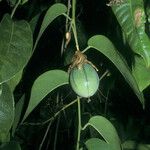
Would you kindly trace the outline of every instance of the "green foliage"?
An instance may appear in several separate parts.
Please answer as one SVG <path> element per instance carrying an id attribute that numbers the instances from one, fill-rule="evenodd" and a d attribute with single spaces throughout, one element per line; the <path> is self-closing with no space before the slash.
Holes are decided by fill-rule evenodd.
<path id="1" fill-rule="evenodd" d="M 88 150 L 112 150 L 111 147 L 111 145 L 100 139 L 96 138 L 92 138 L 88 140 L 85 142 L 85 144 Z"/>
<path id="2" fill-rule="evenodd" d="M 121 147 L 119 138 L 116 130 L 112 124 L 105 118 L 101 116 L 93 116 L 95 117 L 91 117 L 87 124 L 86 124 L 84 128 L 88 127 L 86 126 L 90 126 L 92 127 L 102 136 L 106 143 L 105 145 L 104 143 L 97 140 L 91 140 L 94 142 L 93 144 L 90 140 L 91 147 L 92 146 L 95 142 L 99 144 L 103 144 L 104 148 L 106 146 L 105 150 L 106 148 L 110 148 L 111 146 L 111 150 L 121 150 Z M 88 143 L 89 145 L 89 140 Z M 110 145 L 107 145 L 108 144 Z"/>
<path id="3" fill-rule="evenodd" d="M 150 83 L 150 68 L 145 67 L 145 64 L 142 58 L 137 56 L 135 58 L 135 64 L 132 70 L 133 75 L 134 75 L 140 90 L 141 91 L 142 91 L 148 87 Z"/>
<path id="4" fill-rule="evenodd" d="M 22 70 L 18 72 L 6 83 L 9 85 L 9 86 L 12 92 L 13 92 L 20 81 L 22 77 L 23 71 Z"/>
<path id="5" fill-rule="evenodd" d="M 34 83 L 31 91 L 31 96 L 30 98 L 28 107 L 23 119 L 24 121 L 26 118 L 31 112 L 41 101 L 46 95 L 58 87 L 68 83 L 68 74 L 66 72 L 59 70 L 53 70 L 49 71 L 39 76 Z"/>
<path id="6" fill-rule="evenodd" d="M 17 1 L 18 0 L 8 0 L 8 2 L 11 6 L 15 6 L 15 5 Z"/>
<path id="7" fill-rule="evenodd" d="M 147 4 L 146 12 L 148 20 L 149 25 L 150 23 L 150 1 L 148 5 Z"/>
<path id="8" fill-rule="evenodd" d="M 59 16 L 66 12 L 67 10 L 66 6 L 62 4 L 56 3 L 58 4 L 55 4 L 47 10 L 47 11 L 44 17 L 40 30 L 35 43 L 34 48 L 35 49 L 39 40 L 41 37 L 43 33 L 50 23 Z"/>
<path id="9" fill-rule="evenodd" d="M 105 0 L 99 1 L 89 1 L 86 6 L 83 1 L 72 0 L 71 4 L 61 0 L 57 3 L 45 1 L 12 0 L 2 1 L 2 7 L 7 8 L 1 12 L 0 35 L 0 145 L 0 149 L 4 150 L 39 149 L 72 149 L 76 147 L 76 150 L 82 149 L 95 150 L 150 150 L 149 139 L 150 128 L 149 119 L 149 109 L 150 63 L 150 42 L 149 38 L 150 24 L 149 1 L 135 0 L 110 0 L 109 6 L 111 6 L 112 11 L 107 10 L 111 8 L 106 6 Z M 76 66 L 83 64 L 87 59 L 94 63 L 99 70 L 92 75 L 91 74 L 94 68 L 84 68 L 84 71 L 73 67 L 76 72 L 69 76 L 77 75 L 70 79 L 67 72 L 70 62 L 74 64 L 77 60 Z M 86 52 L 88 57 L 83 59 L 79 57 L 71 61 L 73 55 L 75 50 L 85 49 L 81 52 Z M 91 84 L 93 88 L 89 89 L 92 94 L 83 89 L 83 86 Z M 147 110 L 143 110 L 136 99 L 139 99 L 143 106 Z M 112 67 L 110 76 L 106 76 L 110 67 Z M 116 67 L 122 76 L 116 75 Z M 66 17 L 65 20 L 60 20 L 62 15 Z M 81 74 L 75 74 L 79 71 L 83 71 Z M 77 95 L 89 98 L 79 98 Z M 68 32 L 69 38 L 64 37 Z M 75 77 L 79 82 L 74 83 Z M 51 23 L 50 32 L 48 28 Z M 100 83 L 97 74 L 97 72 L 100 78 Z M 126 39 L 121 39 L 123 35 Z M 102 34 L 93 36 L 93 34 Z M 7 14 L 11 10 L 11 14 Z M 78 86 L 79 90 L 75 90 Z M 146 107 L 144 95 L 146 99 Z M 129 86 L 132 88 L 131 92 Z M 97 51 L 91 50 L 96 49 Z M 75 94 L 72 89 L 76 92 Z"/>
<path id="10" fill-rule="evenodd" d="M 32 31 L 34 33 L 36 26 L 38 22 L 39 18 L 41 14 L 40 12 L 39 14 L 35 15 L 30 21 L 29 23 Z"/>
<path id="11" fill-rule="evenodd" d="M 19 144 L 20 143 L 14 142 L 8 142 L 10 143 L 6 143 L 1 146 L 0 147 L 1 150 L 11 150 L 9 149 L 14 150 L 21 150 L 21 148 Z"/>
<path id="12" fill-rule="evenodd" d="M 134 141 L 125 141 L 122 145 L 123 149 L 126 150 L 136 150 L 134 149 L 139 150 L 149 150 L 150 149 L 150 145 L 146 144 L 139 144 Z"/>
<path id="13" fill-rule="evenodd" d="M 145 32 L 146 15 L 145 14 L 143 1 L 141 0 L 131 1 L 133 0 L 129 0 L 124 2 L 119 5 L 112 5 L 112 9 L 117 18 L 118 21 L 121 26 L 122 30 L 123 30 L 123 34 L 125 34 L 128 44 L 129 44 L 133 51 L 141 56 L 141 59 L 137 59 L 139 58 L 135 57 L 135 64 L 133 67 L 133 73 L 135 77 L 139 87 L 142 92 L 146 87 L 150 85 L 149 76 L 150 56 L 150 50 L 149 52 L 150 46 L 150 41 L 148 36 Z M 143 78 L 143 74 L 144 72 L 144 76 Z M 144 62 L 142 61 L 145 61 L 145 65 Z"/>
<path id="14" fill-rule="evenodd" d="M 10 90 L 8 85 L 5 83 L 3 83 L 2 86 L 2 94 L 0 96 L 0 142 L 6 142 L 9 135 L 9 130 L 10 130 L 13 123 L 14 117 L 14 101 L 13 96 L 11 90 Z"/>
<path id="15" fill-rule="evenodd" d="M 96 36 L 91 37 L 88 42 L 88 44 L 89 46 L 94 48 L 101 52 L 102 53 L 109 59 L 112 61 L 112 62 L 118 69 L 132 88 L 135 93 L 143 105 L 144 107 L 144 99 L 143 95 L 140 91 L 138 86 L 127 64 L 121 55 L 117 52 L 115 48 L 109 39 L 108 39 L 104 36 L 100 35 L 96 35 Z"/>
<path id="16" fill-rule="evenodd" d="M 21 0 L 21 4 L 23 5 L 27 2 L 29 1 L 27 0 Z"/>
<path id="17" fill-rule="evenodd" d="M 7 1 L 10 5 L 11 7 L 15 7 L 16 3 L 19 1 L 19 4 L 22 5 L 24 5 L 27 1 L 28 3 L 28 0 L 7 0 Z"/>
<path id="18" fill-rule="evenodd" d="M 15 110 L 15 115 L 13 124 L 12 129 L 12 135 L 14 136 L 15 131 L 17 127 L 19 124 L 19 122 L 21 118 L 21 114 L 23 110 L 25 98 L 25 95 L 23 95 L 19 100 L 16 105 Z"/>
<path id="19" fill-rule="evenodd" d="M 0 25 L 0 36 L 1 34 L 0 43 L 0 56 L 1 60 L 0 65 L 1 66 L 0 69 L 1 74 L 0 77 L 0 83 L 6 82 L 6 81 L 10 79 L 17 73 L 22 70 L 27 63 L 30 57 L 31 57 L 32 47 L 32 43 L 33 39 L 32 38 L 32 33 L 29 24 L 25 21 L 13 21 L 7 13 L 3 18 Z"/>
<path id="20" fill-rule="evenodd" d="M 134 52 L 142 56 L 143 60 L 144 59 L 147 66 L 148 68 L 150 65 L 150 50 L 149 52 L 150 46 L 150 41 L 146 33 L 145 32 L 145 26 L 146 18 L 144 10 L 143 1 L 144 0 L 138 0 L 134 1 L 132 0 L 128 0 L 123 2 L 119 5 L 112 5 L 112 9 L 119 23 L 120 24 L 125 35 L 129 44 Z"/>

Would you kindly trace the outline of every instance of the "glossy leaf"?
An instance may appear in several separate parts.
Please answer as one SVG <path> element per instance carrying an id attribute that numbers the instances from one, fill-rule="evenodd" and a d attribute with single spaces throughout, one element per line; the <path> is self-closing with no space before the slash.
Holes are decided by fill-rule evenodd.
<path id="1" fill-rule="evenodd" d="M 44 17 L 40 30 L 34 46 L 34 50 L 35 49 L 40 38 L 44 32 L 45 30 L 51 22 L 59 16 L 66 12 L 67 11 L 67 7 L 64 5 L 60 3 L 55 3 L 57 4 L 52 5 L 47 11 Z"/>
<path id="2" fill-rule="evenodd" d="M 112 5 L 112 9 L 119 23 L 120 24 L 125 35 L 129 44 L 133 51 L 137 53 L 143 57 L 147 66 L 149 67 L 150 65 L 150 41 L 146 33 L 145 32 L 145 24 L 146 20 L 143 3 L 143 0 L 128 0 L 123 2 L 119 5 Z"/>
<path id="3" fill-rule="evenodd" d="M 107 143 L 106 142 L 101 140 L 101 139 L 96 138 L 92 138 L 88 140 L 85 142 L 85 144 L 87 149 L 90 150 L 112 150 L 111 147 L 111 145 Z"/>
<path id="4" fill-rule="evenodd" d="M 53 70 L 46 72 L 39 76 L 35 81 L 32 88 L 31 93 L 31 94 L 27 110 L 23 119 L 24 121 L 27 117 L 37 105 L 41 102 L 43 98 L 53 90 L 60 86 L 61 86 L 68 83 L 68 74 L 66 72 L 59 70 Z"/>
<path id="5" fill-rule="evenodd" d="M 21 150 L 21 148 L 19 144 L 20 143 L 14 142 L 8 142 L 10 143 L 5 143 L 0 146 L 0 149 L 3 150 Z"/>
<path id="6" fill-rule="evenodd" d="M 27 63 L 31 55 L 32 49 L 32 33 L 29 24 L 25 21 L 15 21 L 14 23 L 13 19 L 12 21 L 9 15 L 5 15 L 2 20 L 0 26 L 0 37 L 1 35 L 0 42 L 0 83 L 2 83 L 10 79 L 17 73 L 24 68 L 24 67 Z"/>
<path id="7" fill-rule="evenodd" d="M 8 85 L 4 83 L 3 85 L 2 83 L 2 93 L 0 97 L 0 142 L 4 142 L 6 139 L 9 133 L 9 131 L 12 125 L 14 118 L 14 102 L 13 95 Z"/>
<path id="8" fill-rule="evenodd" d="M 91 118 L 90 119 L 86 125 L 86 127 L 88 126 L 92 126 L 104 139 L 106 143 L 111 145 L 111 150 L 121 150 L 120 141 L 117 133 L 116 130 L 109 120 L 108 120 L 105 118 L 101 116 L 95 116 Z"/>
<path id="9" fill-rule="evenodd" d="M 88 42 L 88 45 L 96 49 L 107 57 L 116 67 L 121 73 L 125 79 L 131 87 L 139 99 L 140 101 L 143 105 L 144 107 L 144 98 L 142 92 L 141 93 L 135 79 L 131 73 L 131 72 L 126 62 L 123 58 L 115 48 L 109 39 L 104 36 L 100 35 L 96 35 L 96 36 L 91 37 Z"/>
<path id="10" fill-rule="evenodd" d="M 150 85 L 150 66 L 148 69 L 145 65 L 144 60 L 140 57 L 136 56 L 135 59 L 135 65 L 133 66 L 132 73 L 134 75 L 138 85 L 140 89 L 140 91 L 142 91 Z"/>

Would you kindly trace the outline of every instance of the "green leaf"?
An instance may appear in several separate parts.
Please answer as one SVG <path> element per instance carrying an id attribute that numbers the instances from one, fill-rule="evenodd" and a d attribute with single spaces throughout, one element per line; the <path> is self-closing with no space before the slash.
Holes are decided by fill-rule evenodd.
<path id="1" fill-rule="evenodd" d="M 137 141 L 133 141 L 127 140 L 129 141 L 126 141 L 122 144 L 123 150 L 136 150 L 134 149 L 139 150 L 150 150 L 150 144 L 142 144 L 135 142 Z"/>
<path id="2" fill-rule="evenodd" d="M 135 79 L 131 73 L 131 72 L 126 62 L 123 58 L 115 48 L 109 39 L 104 36 L 100 35 L 96 35 L 96 36 L 91 37 L 88 42 L 88 45 L 96 49 L 106 56 L 117 68 L 121 73 L 125 79 L 131 87 L 139 99 L 140 101 L 143 105 L 144 108 L 144 98 L 142 92 L 140 91 Z"/>
<path id="3" fill-rule="evenodd" d="M 6 139 L 9 133 L 9 131 L 12 125 L 14 118 L 14 102 L 13 95 L 10 89 L 9 90 L 9 86 L 5 83 L 3 83 L 2 86 L 2 94 L 0 96 L 0 142 L 2 142 L 6 141 Z"/>
<path id="4" fill-rule="evenodd" d="M 15 115 L 12 129 L 12 135 L 14 136 L 15 131 L 19 123 L 21 116 L 22 110 L 24 105 L 25 95 L 23 95 L 17 103 L 15 107 Z"/>
<path id="5" fill-rule="evenodd" d="M 119 138 L 116 130 L 109 120 L 108 120 L 105 118 L 101 116 L 95 116 L 91 118 L 90 118 L 89 122 L 84 126 L 88 127 L 86 126 L 92 126 L 104 139 L 106 143 L 111 145 L 111 150 L 121 150 L 121 145 L 120 140 Z"/>
<path id="6" fill-rule="evenodd" d="M 23 5 L 27 2 L 29 1 L 27 0 L 21 0 L 21 5 Z"/>
<path id="7" fill-rule="evenodd" d="M 112 9 L 117 18 L 118 21 L 121 26 L 124 33 L 130 46 L 134 52 L 142 56 L 143 59 L 144 57 L 145 62 L 148 67 L 150 66 L 150 41 L 146 33 L 145 32 L 145 24 L 146 20 L 143 3 L 143 0 L 127 0 L 125 1 L 119 5 L 112 5 Z"/>
<path id="8" fill-rule="evenodd" d="M 6 143 L 1 145 L 0 148 L 2 150 L 21 150 L 21 148 L 19 144 L 20 143 L 14 142 L 10 141 L 12 142 Z"/>
<path id="9" fill-rule="evenodd" d="M 136 80 L 139 87 L 140 91 L 142 91 L 147 88 L 150 84 L 150 67 L 148 68 L 146 67 L 144 62 L 142 58 L 137 56 L 135 58 L 135 65 L 133 66 L 132 73 L 134 76 Z"/>
<path id="10" fill-rule="evenodd" d="M 90 138 L 92 139 L 88 139 L 85 143 L 87 149 L 90 150 L 112 150 L 111 147 L 111 145 L 107 143 L 106 142 L 101 140 L 97 138 Z"/>
<path id="11" fill-rule="evenodd" d="M 122 143 L 123 150 L 134 150 L 136 146 L 136 142 L 134 141 L 124 141 L 126 142 Z"/>
<path id="12" fill-rule="evenodd" d="M 0 25 L 0 37 L 1 35 L 0 42 L 0 83 L 2 83 L 10 79 L 17 73 L 24 68 L 24 67 L 27 63 L 31 55 L 32 49 L 32 33 L 29 24 L 25 21 L 13 21 L 7 13 L 3 18 Z"/>
<path id="13" fill-rule="evenodd" d="M 23 119 L 23 122 L 27 117 L 37 105 L 41 102 L 43 98 L 53 90 L 60 86 L 61 86 L 68 83 L 68 74 L 65 72 L 61 70 L 53 70 L 46 72 L 38 77 L 34 83 L 31 91 L 31 96 L 30 98 L 28 107 Z"/>
<path id="14" fill-rule="evenodd" d="M 55 3 L 57 4 L 52 5 L 47 11 L 43 20 L 40 30 L 35 43 L 34 48 L 35 49 L 39 40 L 44 32 L 45 30 L 48 26 L 53 20 L 67 11 L 67 7 L 64 5 L 60 3 Z"/>
<path id="15" fill-rule="evenodd" d="M 139 144 L 137 150 L 150 150 L 150 144 Z"/>
<path id="16" fill-rule="evenodd" d="M 150 1 L 149 4 L 146 9 L 147 14 L 148 18 L 148 23 L 150 23 Z"/>
<path id="17" fill-rule="evenodd" d="M 148 28 L 148 33 L 150 33 L 150 1 L 148 1 L 147 4 L 146 8 L 146 12 L 147 18 L 148 26 L 149 30 Z"/>
<path id="18" fill-rule="evenodd" d="M 32 31 L 34 33 L 36 26 L 38 23 L 39 18 L 41 14 L 41 12 L 39 13 L 31 19 L 29 23 Z"/>
<path id="19" fill-rule="evenodd" d="M 14 7 L 16 4 L 18 0 L 7 0 L 7 2 L 11 5 L 9 6 Z M 27 1 L 28 3 L 28 0 L 20 0 L 20 5 L 24 5 Z"/>
<path id="20" fill-rule="evenodd" d="M 23 71 L 22 70 L 20 71 L 16 74 L 14 75 L 16 76 L 12 76 L 14 77 L 10 79 L 7 83 L 9 86 L 12 92 L 13 92 L 20 81 L 21 80 Z"/>
<path id="21" fill-rule="evenodd" d="M 11 7 L 14 7 L 17 1 L 18 0 L 7 0 L 7 1 Z"/>

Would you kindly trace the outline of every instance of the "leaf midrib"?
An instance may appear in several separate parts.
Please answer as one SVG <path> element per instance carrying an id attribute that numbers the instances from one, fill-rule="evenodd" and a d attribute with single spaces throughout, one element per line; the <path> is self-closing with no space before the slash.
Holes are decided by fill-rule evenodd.
<path id="1" fill-rule="evenodd" d="M 132 10 L 132 4 L 131 0 L 130 0 L 129 4 L 131 15 L 132 24 L 133 28 L 133 32 L 135 30 L 137 34 L 139 39 L 140 39 L 140 43 L 141 41 L 141 39 L 138 31 L 136 27 L 135 28 L 134 19 L 134 14 Z"/>
<path id="2" fill-rule="evenodd" d="M 6 56 L 8 52 L 9 54 L 11 43 L 13 38 L 14 28 L 14 23 L 13 21 L 11 30 L 10 39 L 8 45 L 7 51 L 6 52 Z"/>

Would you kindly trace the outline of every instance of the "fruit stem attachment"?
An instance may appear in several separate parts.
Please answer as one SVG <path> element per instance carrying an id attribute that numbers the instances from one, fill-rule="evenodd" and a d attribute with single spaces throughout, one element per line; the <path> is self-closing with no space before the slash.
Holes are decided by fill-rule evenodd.
<path id="1" fill-rule="evenodd" d="M 78 130 L 77 141 L 76 150 L 79 150 L 80 142 L 80 137 L 82 128 L 81 121 L 81 108 L 80 99 L 77 95 L 77 100 L 78 108 L 77 106 L 78 110 Z"/>
<path id="2" fill-rule="evenodd" d="M 73 32 L 75 40 L 76 46 L 77 51 L 81 51 L 79 49 L 79 46 L 77 36 L 76 23 L 75 17 L 76 11 L 76 0 L 72 0 L 72 20 L 71 25 Z"/>
<path id="3" fill-rule="evenodd" d="M 82 52 L 83 53 L 84 53 L 89 49 L 93 47 L 89 46 L 85 48 Z"/>

